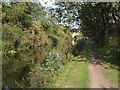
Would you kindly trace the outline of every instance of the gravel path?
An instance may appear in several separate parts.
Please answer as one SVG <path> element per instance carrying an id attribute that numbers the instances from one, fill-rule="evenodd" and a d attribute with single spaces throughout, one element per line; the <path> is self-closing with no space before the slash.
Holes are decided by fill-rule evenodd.
<path id="1" fill-rule="evenodd" d="M 103 75 L 105 74 L 103 74 L 105 69 L 103 69 L 105 68 L 100 65 L 96 63 L 98 63 L 98 59 L 96 59 L 94 53 L 91 48 L 91 46 L 89 46 L 90 59 L 90 63 L 88 69 L 89 67 L 89 75 L 90 81 L 89 88 L 99 88 L 104 89 L 111 88 L 112 90 L 113 86 L 109 83 L 109 80 Z"/>

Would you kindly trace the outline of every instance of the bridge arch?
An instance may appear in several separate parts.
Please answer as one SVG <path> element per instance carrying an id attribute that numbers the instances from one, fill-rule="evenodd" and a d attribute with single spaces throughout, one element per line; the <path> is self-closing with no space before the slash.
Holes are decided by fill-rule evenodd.
<path id="1" fill-rule="evenodd" d="M 77 36 L 81 35 L 80 34 L 80 32 L 72 32 L 71 35 L 73 39 L 72 44 L 73 45 L 77 44 L 76 43 Z"/>

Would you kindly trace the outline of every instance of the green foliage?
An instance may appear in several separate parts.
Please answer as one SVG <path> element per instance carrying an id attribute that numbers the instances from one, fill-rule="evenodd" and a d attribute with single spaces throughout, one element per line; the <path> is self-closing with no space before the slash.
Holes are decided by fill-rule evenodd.
<path id="1" fill-rule="evenodd" d="M 80 14 L 82 22 L 82 30 L 83 34 L 87 35 L 85 36 L 93 37 L 95 42 L 102 44 L 103 44 L 107 43 L 105 41 L 108 37 L 109 39 L 109 35 L 112 35 L 108 32 L 112 31 L 112 33 L 116 35 L 117 36 L 118 36 L 117 33 L 120 33 L 116 31 L 118 30 L 114 28 L 116 27 L 112 27 L 115 26 L 115 23 L 111 22 L 112 21 L 114 20 L 113 15 L 114 14 L 112 5 L 116 4 L 114 3 L 86 3 L 82 5 L 81 8 L 81 12 Z M 119 6 L 119 3 L 116 3 L 117 6 Z M 119 15 L 115 16 L 118 17 L 119 17 Z M 115 22 L 117 23 L 119 22 Z M 117 11 L 117 8 L 116 9 Z"/>
<path id="2" fill-rule="evenodd" d="M 115 51 L 117 51 L 117 47 L 114 47 L 118 45 L 113 45 L 114 43 L 114 41 L 111 42 L 113 43 L 105 46 L 104 47 L 98 44 L 93 43 L 94 49 L 97 54 L 98 56 L 99 54 L 99 58 L 100 57 L 102 62 L 105 63 L 109 63 L 114 66 L 111 67 L 117 68 L 115 67 L 118 66 L 120 64 L 118 52 Z"/>
<path id="3" fill-rule="evenodd" d="M 21 28 L 17 27 L 18 26 L 5 24 L 3 25 L 2 26 L 2 30 L 3 28 L 2 33 L 2 37 L 3 41 L 2 46 L 3 46 L 2 51 L 5 52 L 9 52 L 4 54 L 10 54 L 11 51 L 16 51 L 17 45 L 17 39 L 21 36 L 22 32 Z"/>
<path id="4" fill-rule="evenodd" d="M 32 87 L 37 87 L 35 86 L 39 87 L 43 87 L 47 88 L 45 87 L 49 88 L 54 86 L 54 83 L 57 78 L 54 78 L 58 76 L 60 72 L 63 65 L 63 61 L 66 59 L 64 57 L 65 55 L 60 54 L 56 52 L 49 52 L 48 56 L 44 59 L 44 63 L 40 64 L 42 65 L 38 64 L 34 69 L 31 69 L 34 71 L 36 75 L 35 76 L 33 72 L 33 74 L 30 74 L 30 79 Z M 35 80 L 37 81 L 34 81 Z"/>
<path id="5" fill-rule="evenodd" d="M 72 50 L 73 55 L 78 56 L 82 50 L 85 44 L 85 40 L 78 40 L 76 45 L 74 46 L 73 51 Z"/>
<path id="6" fill-rule="evenodd" d="M 83 36 L 93 40 L 95 43 L 100 45 L 101 46 L 100 49 L 102 51 L 98 51 L 100 52 L 104 51 L 104 48 L 106 48 L 105 51 L 106 53 L 108 51 L 112 53 L 108 53 L 104 55 L 111 60 L 107 61 L 109 62 L 110 61 L 112 62 L 113 60 L 111 59 L 116 58 L 113 63 L 118 63 L 118 59 L 120 52 L 120 18 L 119 20 L 120 14 L 120 3 L 118 2 L 88 2 L 78 3 L 66 2 L 68 3 L 59 2 L 58 4 L 57 2 L 58 8 L 56 10 L 57 15 L 58 13 L 58 18 L 60 18 L 60 22 L 62 22 L 67 23 L 72 25 L 74 20 L 75 25 L 79 25 L 80 29 L 81 33 L 82 31 Z M 66 15 L 61 15 L 63 13 Z M 116 54 L 111 54 L 114 53 Z"/>
<path id="7" fill-rule="evenodd" d="M 88 44 L 89 43 L 85 42 L 83 47 L 80 48 L 83 49 L 79 52 L 79 56 L 73 57 L 71 58 L 71 62 L 67 63 L 63 68 L 62 71 L 57 79 L 55 83 L 55 87 L 58 88 L 87 88 L 88 86 L 89 81 L 88 72 L 88 67 L 87 69 L 88 65 L 87 61 L 88 59 L 88 55 L 89 57 L 87 50 Z M 81 62 L 82 61 L 84 62 Z"/>
<path id="8" fill-rule="evenodd" d="M 3 11 L 2 18 L 2 37 L 3 41 L 2 45 L 3 59 L 3 65 L 2 63 L 3 69 L 3 85 L 14 88 L 17 87 L 52 87 L 54 82 L 59 74 L 61 69 L 64 64 L 68 61 L 67 54 L 70 53 L 71 47 L 71 37 L 69 33 L 68 32 L 64 32 L 66 29 L 66 27 L 58 25 L 57 25 L 53 22 L 49 18 L 45 17 L 45 13 L 42 8 L 40 4 L 28 2 L 16 2 L 17 3 L 13 2 L 9 3 L 3 3 L 2 10 Z"/>

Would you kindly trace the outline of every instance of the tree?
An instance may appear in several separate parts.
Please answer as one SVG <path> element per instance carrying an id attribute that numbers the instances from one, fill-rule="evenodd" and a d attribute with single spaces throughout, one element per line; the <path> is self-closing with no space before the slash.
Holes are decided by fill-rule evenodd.
<path id="1" fill-rule="evenodd" d="M 69 51 L 70 54 L 71 44 L 71 38 L 69 32 L 65 32 L 66 27 L 62 26 L 63 25 L 56 24 L 54 17 L 51 20 L 51 15 L 42 7 L 40 3 L 26 2 L 10 2 L 8 3 L 3 3 L 2 8 L 3 13 L 2 16 L 2 59 L 3 57 L 2 69 L 3 85 L 14 88 L 21 87 L 52 87 L 53 83 L 57 78 L 54 77 L 58 75 L 60 71 L 61 67 L 61 66 L 67 62 L 67 52 Z"/>

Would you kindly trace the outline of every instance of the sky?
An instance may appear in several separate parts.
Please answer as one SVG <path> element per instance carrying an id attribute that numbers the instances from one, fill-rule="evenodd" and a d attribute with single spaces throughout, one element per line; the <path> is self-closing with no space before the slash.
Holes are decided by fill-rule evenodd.
<path id="1" fill-rule="evenodd" d="M 55 1 L 56 0 L 39 0 L 42 5 L 42 6 L 47 8 L 48 7 L 52 7 L 53 8 L 58 7 L 54 5 Z M 74 24 L 77 24 L 75 22 L 71 25 L 69 26 L 72 26 L 74 28 L 78 28 L 78 26 Z M 64 23 L 63 22 L 59 23 L 64 25 Z M 67 22 L 66 24 L 68 25 Z"/>
<path id="2" fill-rule="evenodd" d="M 55 0 L 39 0 L 43 7 L 52 7 L 53 8 L 57 6 L 53 5 L 55 2 Z"/>

